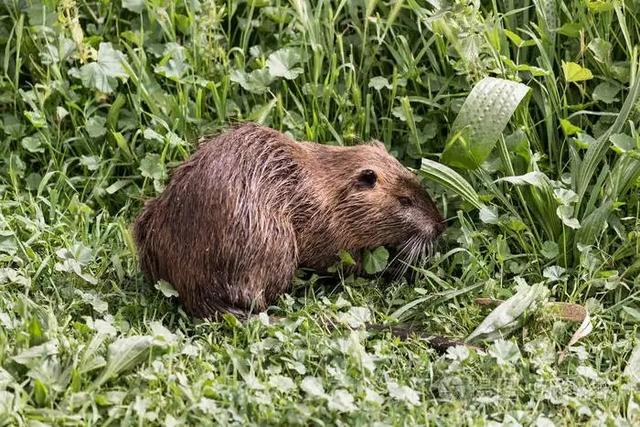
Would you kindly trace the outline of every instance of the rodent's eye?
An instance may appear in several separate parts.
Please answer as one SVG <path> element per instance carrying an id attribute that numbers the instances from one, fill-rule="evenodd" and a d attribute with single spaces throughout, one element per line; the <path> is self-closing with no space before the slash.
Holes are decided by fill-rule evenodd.
<path id="1" fill-rule="evenodd" d="M 370 188 L 374 187 L 376 183 L 377 179 L 377 175 L 374 171 L 369 169 L 364 169 L 366 170 L 361 171 L 358 177 L 358 180 L 359 184 L 365 187 Z"/>
<path id="2" fill-rule="evenodd" d="M 401 196 L 397 198 L 399 202 L 402 206 L 407 207 L 411 206 L 413 203 L 411 199 L 411 198 L 405 196 Z"/>

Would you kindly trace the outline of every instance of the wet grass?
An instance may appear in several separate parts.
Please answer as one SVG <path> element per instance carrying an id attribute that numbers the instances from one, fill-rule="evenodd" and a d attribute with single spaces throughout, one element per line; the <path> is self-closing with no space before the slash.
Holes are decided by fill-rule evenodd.
<path id="1" fill-rule="evenodd" d="M 0 425 L 174 425 L 217 424 L 392 425 L 437 424 L 468 425 L 637 424 L 640 420 L 637 340 L 640 321 L 640 232 L 637 45 L 640 39 L 639 5 L 631 1 L 498 1 L 482 3 L 397 1 L 188 1 L 132 0 L 105 2 L 6 1 L 0 7 Z M 231 316 L 218 323 L 194 321 L 182 311 L 169 289 L 145 282 L 138 272 L 129 224 L 145 200 L 161 191 L 172 168 L 193 151 L 198 137 L 244 120 L 256 120 L 302 139 L 345 145 L 375 137 L 408 166 L 419 170 L 424 159 L 449 163 L 477 194 L 477 203 L 453 190 L 447 178 L 425 180 L 452 224 L 431 259 L 412 283 L 336 275 L 332 280 L 304 274 L 269 313 L 285 319 L 276 323 L 263 316 L 242 325 Z M 566 349 L 578 325 L 532 305 L 509 334 L 490 342 L 484 353 L 458 347 L 441 356 L 420 339 L 401 340 L 386 333 L 367 333 L 362 322 L 410 322 L 419 330 L 465 339 L 491 311 L 475 303 L 475 297 L 511 298 L 518 284 L 539 285 L 542 300 L 575 303 L 588 308 L 593 331 Z M 520 82 L 531 89 L 496 141 L 457 138 L 453 124 L 472 88 L 488 76 Z M 487 144 L 488 155 L 473 166 L 459 162 L 479 143 Z M 478 98 L 478 122 L 490 124 L 500 119 Z"/>

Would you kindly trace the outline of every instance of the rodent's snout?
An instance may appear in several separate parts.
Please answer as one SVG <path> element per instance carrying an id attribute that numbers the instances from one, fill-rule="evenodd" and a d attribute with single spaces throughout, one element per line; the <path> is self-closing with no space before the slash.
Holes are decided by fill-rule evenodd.
<path id="1" fill-rule="evenodd" d="M 431 232 L 433 239 L 435 239 L 442 235 L 446 229 L 448 220 L 443 217 L 440 211 L 431 200 L 430 207 L 430 211 L 428 215 L 430 224 L 432 230 Z"/>
<path id="2" fill-rule="evenodd" d="M 438 237 L 443 234 L 447 227 L 446 220 L 442 219 L 441 220 L 434 223 L 435 237 Z"/>

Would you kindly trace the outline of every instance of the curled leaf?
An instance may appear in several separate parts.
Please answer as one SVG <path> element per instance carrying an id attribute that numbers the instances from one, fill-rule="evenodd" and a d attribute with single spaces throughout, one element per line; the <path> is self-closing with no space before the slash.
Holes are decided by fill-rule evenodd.
<path id="1" fill-rule="evenodd" d="M 576 342 L 590 334 L 593 329 L 593 327 L 588 311 L 586 311 L 585 316 L 579 328 L 575 331 L 565 349 L 559 353 L 559 362 L 563 361 L 569 348 L 575 344 Z"/>
<path id="2" fill-rule="evenodd" d="M 440 163 L 423 158 L 421 168 L 419 172 L 422 175 L 434 181 L 457 194 L 476 208 L 480 209 L 484 207 L 477 193 L 468 181 L 452 169 Z"/>
<path id="3" fill-rule="evenodd" d="M 543 173 L 539 171 L 534 171 L 518 176 L 510 176 L 501 178 L 496 180 L 495 182 L 500 182 L 504 181 L 516 185 L 531 185 L 535 187 L 542 188 L 548 181 L 547 176 Z"/>
<path id="4" fill-rule="evenodd" d="M 487 341 L 494 341 L 505 336 L 518 327 L 522 316 L 527 309 L 536 309 L 539 304 L 547 297 L 548 290 L 541 282 L 530 286 L 523 283 L 518 288 L 517 293 L 494 309 L 469 336 L 465 341 L 468 342 L 484 340 Z"/>

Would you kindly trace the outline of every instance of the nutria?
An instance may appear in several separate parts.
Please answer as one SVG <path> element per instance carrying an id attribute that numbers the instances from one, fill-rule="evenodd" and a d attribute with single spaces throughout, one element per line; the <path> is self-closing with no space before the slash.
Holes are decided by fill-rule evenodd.
<path id="1" fill-rule="evenodd" d="M 348 250 L 359 263 L 362 250 L 385 245 L 396 248 L 411 262 L 446 228 L 441 215 L 417 177 L 386 151 L 385 146 L 377 141 L 350 147 L 331 146 L 308 142 L 298 142 L 273 129 L 250 123 L 237 126 L 224 133 L 204 141 L 190 158 L 175 170 L 169 183 L 160 196 L 148 202 L 134 224 L 134 233 L 142 271 L 153 281 L 164 279 L 175 287 L 183 304 L 191 314 L 203 318 L 226 312 L 242 315 L 265 310 L 271 302 L 289 289 L 295 271 L 299 266 L 323 270 L 335 264 L 340 249 Z"/>

